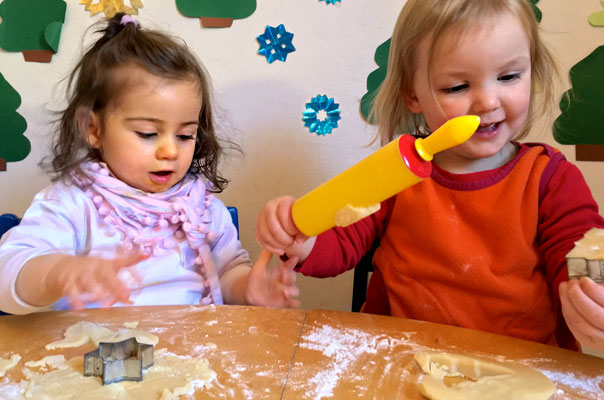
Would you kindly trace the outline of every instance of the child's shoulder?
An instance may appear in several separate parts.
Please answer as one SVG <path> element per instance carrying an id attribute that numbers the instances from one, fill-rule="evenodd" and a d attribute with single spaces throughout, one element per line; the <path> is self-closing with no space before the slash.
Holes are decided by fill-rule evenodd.
<path id="1" fill-rule="evenodd" d="M 63 203 L 67 205 L 79 205 L 89 201 L 88 197 L 84 191 L 79 187 L 71 182 L 63 180 L 54 182 L 36 194 L 33 200 L 34 202 L 45 201 Z"/>

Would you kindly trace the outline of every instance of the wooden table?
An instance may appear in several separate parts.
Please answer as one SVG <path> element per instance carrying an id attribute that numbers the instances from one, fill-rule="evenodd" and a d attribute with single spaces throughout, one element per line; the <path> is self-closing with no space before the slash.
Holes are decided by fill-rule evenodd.
<path id="1" fill-rule="evenodd" d="M 138 329 L 152 332 L 160 338 L 156 348 L 166 348 L 177 355 L 198 354 L 208 359 L 211 368 L 218 374 L 210 387 L 195 391 L 195 398 L 312 399 L 319 398 L 422 399 L 416 388 L 420 370 L 413 361 L 413 353 L 423 350 L 447 351 L 491 357 L 498 360 L 516 361 L 538 369 L 551 379 L 559 390 L 551 399 L 604 399 L 604 359 L 594 357 L 531 342 L 465 329 L 417 321 L 355 313 L 315 310 L 272 309 L 256 307 L 222 306 L 164 306 L 159 307 L 135 307 L 88 310 L 77 312 L 53 312 L 0 317 L 0 357 L 7 358 L 13 353 L 19 353 L 23 358 L 18 366 L 9 371 L 0 384 L 20 381 L 23 363 L 54 354 L 64 354 L 66 358 L 79 357 L 95 347 L 91 344 L 75 348 L 48 351 L 43 348 L 48 343 L 61 339 L 66 328 L 77 321 L 91 321 L 116 331 L 124 322 L 139 321 Z"/>

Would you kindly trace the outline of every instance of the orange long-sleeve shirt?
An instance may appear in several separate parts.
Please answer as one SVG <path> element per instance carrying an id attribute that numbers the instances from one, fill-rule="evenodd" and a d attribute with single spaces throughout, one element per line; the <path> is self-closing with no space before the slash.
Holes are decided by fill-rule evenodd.
<path id="1" fill-rule="evenodd" d="M 364 311 L 466 327 L 574 349 L 575 343 L 561 316 L 558 289 L 559 283 L 567 279 L 565 255 L 590 227 L 604 227 L 604 222 L 580 171 L 547 145 L 519 145 L 519 152 L 513 160 L 498 169 L 463 175 L 453 175 L 436 167 L 431 177 L 409 188 L 383 204 L 379 212 L 347 228 L 335 228 L 319 236 L 315 247 L 299 270 L 308 276 L 332 276 L 355 266 L 377 237 L 381 240 L 373 260 L 375 269 L 370 281 Z"/>

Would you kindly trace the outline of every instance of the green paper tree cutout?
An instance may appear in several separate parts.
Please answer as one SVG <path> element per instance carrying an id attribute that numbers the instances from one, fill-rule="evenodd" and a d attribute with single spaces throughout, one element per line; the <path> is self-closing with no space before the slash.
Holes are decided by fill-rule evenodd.
<path id="1" fill-rule="evenodd" d="M 366 83 L 367 93 L 361 98 L 360 111 L 365 120 L 371 123 L 374 121 L 369 121 L 369 114 L 373 105 L 374 99 L 379 87 L 386 77 L 391 39 L 391 38 L 379 45 L 375 52 L 374 60 L 378 66 L 378 68 L 370 73 L 367 79 L 367 85 Z"/>
<path id="2" fill-rule="evenodd" d="M 16 111 L 21 103 L 21 98 L 17 91 L 7 82 L 0 72 L 0 122 L 0 161 L 0 171 L 6 171 L 6 166 L 7 162 L 21 161 L 30 153 L 31 147 L 29 140 L 22 134 L 26 131 L 27 125 L 26 120 Z"/>
<path id="3" fill-rule="evenodd" d="M 534 13 L 536 19 L 538 23 L 540 23 L 542 19 L 542 13 L 538 7 L 535 5 L 540 1 L 538 0 L 529 0 Z"/>
<path id="4" fill-rule="evenodd" d="M 604 46 L 600 46 L 584 59 L 572 67 L 570 71 L 570 79 L 572 86 L 563 96 L 560 102 L 561 115 L 555 120 L 553 130 L 555 140 L 562 144 L 577 144 L 577 159 L 588 160 L 604 160 L 604 73 Z M 579 156 L 589 150 L 591 156 Z"/>
<path id="5" fill-rule="evenodd" d="M 600 10 L 602 11 L 595 12 L 590 15 L 588 20 L 591 25 L 598 27 L 604 27 L 604 10 Z M 600 4 L 604 9 L 604 0 L 600 0 Z"/>
<path id="6" fill-rule="evenodd" d="M 212 28 L 217 28 L 230 27 L 234 19 L 242 19 L 252 15 L 256 8 L 256 0 L 176 0 L 177 7 L 182 14 L 189 17 L 200 18 L 203 27 Z"/>
<path id="7" fill-rule="evenodd" d="M 0 5 L 0 17 L 2 21 L 0 25 L 0 47 L 9 52 L 22 52 L 26 61 L 35 62 L 50 62 L 53 54 L 57 53 L 66 10 L 66 3 L 62 0 L 4 0 Z"/>

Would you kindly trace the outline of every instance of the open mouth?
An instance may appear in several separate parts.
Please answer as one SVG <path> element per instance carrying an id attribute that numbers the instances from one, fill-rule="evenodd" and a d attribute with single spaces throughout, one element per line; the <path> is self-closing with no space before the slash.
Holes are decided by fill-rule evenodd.
<path id="1" fill-rule="evenodd" d="M 158 183 L 164 183 L 168 181 L 172 175 L 174 171 L 163 170 L 165 171 L 158 171 L 150 172 L 150 176 L 152 180 Z"/>
<path id="2" fill-rule="evenodd" d="M 497 130 L 498 127 L 500 126 L 501 122 L 494 122 L 496 123 L 485 124 L 481 124 L 476 131 L 478 133 L 491 133 Z"/>

